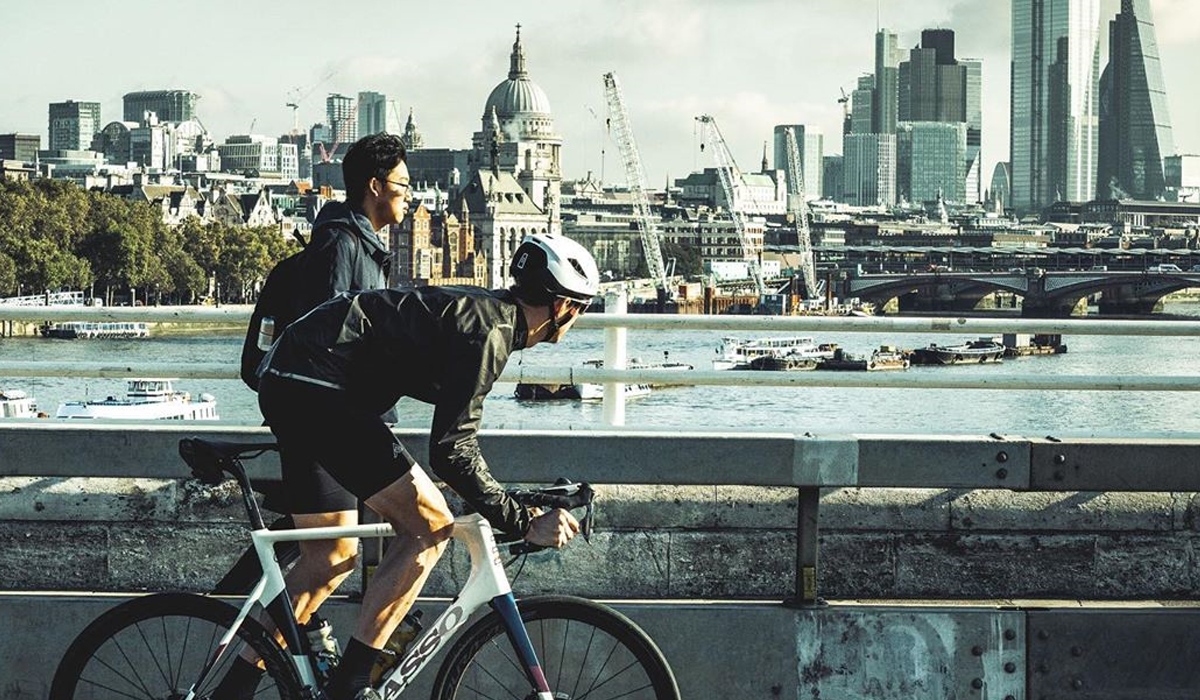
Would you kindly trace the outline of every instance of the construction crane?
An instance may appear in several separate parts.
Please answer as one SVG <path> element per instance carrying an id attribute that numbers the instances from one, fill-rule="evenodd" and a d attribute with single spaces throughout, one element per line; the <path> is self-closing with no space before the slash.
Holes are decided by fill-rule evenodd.
<path id="1" fill-rule="evenodd" d="M 758 258 L 750 241 L 744 213 L 738 203 L 736 192 L 737 185 L 745 188 L 744 180 L 713 117 L 709 115 L 701 115 L 696 118 L 703 135 L 701 146 L 702 151 L 706 144 L 716 163 L 719 176 L 741 245 L 743 257 L 747 263 L 756 291 L 760 298 L 765 294 L 766 290 L 761 268 Z"/>
<path id="2" fill-rule="evenodd" d="M 627 184 L 632 197 L 643 250 L 650 276 L 660 291 L 660 300 L 670 296 L 670 285 L 663 262 L 657 220 L 651 212 L 645 177 L 629 117 L 625 107 L 622 93 L 615 73 L 610 72 L 603 75 L 609 117 L 607 122 L 614 134 L 620 150 L 625 168 Z"/>
<path id="3" fill-rule="evenodd" d="M 804 180 L 804 174 L 794 130 L 790 128 L 785 128 L 785 140 L 789 171 L 789 209 L 794 218 L 801 260 L 801 268 L 806 287 L 806 298 L 817 298 L 820 293 L 816 276 L 814 258 L 808 216 L 808 210 Z"/>
<path id="4" fill-rule="evenodd" d="M 338 69 L 334 69 L 329 71 L 316 82 L 307 87 L 297 87 L 289 91 L 289 96 L 288 101 L 285 106 L 291 109 L 293 113 L 293 125 L 292 136 L 299 134 L 299 130 L 298 111 L 302 102 L 318 88 L 338 73 Z"/>
<path id="5" fill-rule="evenodd" d="M 842 106 L 843 112 L 843 134 L 850 133 L 851 117 L 851 99 L 847 94 L 843 88 L 839 88 L 841 96 L 837 101 Z"/>

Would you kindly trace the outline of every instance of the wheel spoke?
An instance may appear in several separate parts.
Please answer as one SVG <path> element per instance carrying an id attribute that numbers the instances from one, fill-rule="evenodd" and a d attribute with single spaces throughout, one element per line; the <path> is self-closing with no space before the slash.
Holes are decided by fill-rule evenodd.
<path id="1" fill-rule="evenodd" d="M 176 673 L 176 680 L 182 680 L 183 668 L 185 661 L 188 642 L 190 638 L 190 629 L 192 621 L 192 617 L 186 617 L 187 623 L 185 630 L 183 643 L 179 661 L 178 669 Z"/>
<path id="2" fill-rule="evenodd" d="M 170 675 L 169 684 L 173 690 L 176 686 L 175 682 L 176 678 L 174 674 L 173 662 L 171 657 L 169 639 L 166 627 L 166 616 L 159 617 L 163 636 L 166 659 L 167 669 Z"/>
<path id="3" fill-rule="evenodd" d="M 135 700 L 154 700 L 149 694 L 141 697 L 132 695 L 115 689 L 98 682 L 82 677 L 78 681 L 98 687 L 110 692 L 115 693 L 121 696 Z"/>
<path id="4" fill-rule="evenodd" d="M 587 697 L 593 692 L 599 689 L 614 679 L 621 675 L 626 671 L 639 663 L 636 658 L 632 662 L 622 669 L 594 687 L 589 689 L 585 694 L 575 700 L 582 700 Z"/>
<path id="5" fill-rule="evenodd" d="M 618 700 L 633 694 L 639 692 L 648 688 L 652 688 L 653 683 L 648 683 L 645 685 L 640 687 L 626 692 L 619 695 L 609 697 L 605 700 Z"/>
<path id="6" fill-rule="evenodd" d="M 514 693 L 498 678 L 486 668 L 476 663 L 475 666 L 495 682 L 497 686 L 504 690 L 515 700 L 522 700 Z M 523 672 L 521 676 L 525 676 Z"/>
<path id="7" fill-rule="evenodd" d="M 568 640 L 571 620 L 567 618 L 566 623 L 566 628 L 563 634 L 563 642 L 560 657 L 559 667 L 555 684 L 555 688 L 560 688 L 563 669 L 565 664 L 565 652 Z"/>
<path id="8" fill-rule="evenodd" d="M 486 700 L 497 700 L 491 696 L 484 693 L 478 689 L 465 684 L 464 683 L 464 688 L 475 693 L 476 695 L 485 699 Z"/>
<path id="9" fill-rule="evenodd" d="M 515 660 L 513 660 L 495 640 L 496 638 L 494 637 L 489 640 L 490 644 L 495 647 L 500 655 L 511 664 L 517 672 L 519 676 L 524 676 L 525 672 Z"/>
<path id="10" fill-rule="evenodd" d="M 590 654 L 590 651 L 598 628 L 592 627 L 592 629 L 587 646 L 582 659 L 576 681 L 573 688 L 571 695 L 572 698 L 576 697 L 584 669 L 586 665 L 586 661 Z"/>
<path id="11" fill-rule="evenodd" d="M 584 698 L 591 693 L 603 672 L 616 650 L 620 644 L 620 640 L 614 639 L 614 644 L 600 668 L 600 669 L 585 693 L 579 697 Z"/>
<path id="12" fill-rule="evenodd" d="M 166 685 L 168 690 L 173 692 L 175 689 L 169 677 L 164 671 L 158 660 L 156 655 L 139 623 L 135 623 L 134 626 L 141 638 L 148 652 L 160 675 L 163 679 Z"/>
<path id="13" fill-rule="evenodd" d="M 129 666 L 146 696 L 152 698 L 153 696 L 143 680 L 129 657 L 125 652 L 118 639 L 114 636 L 112 640 L 128 666 Z"/>
<path id="14" fill-rule="evenodd" d="M 101 657 L 97 655 L 95 658 L 99 663 L 109 670 L 120 679 L 136 690 L 139 690 L 138 685 L 130 678 L 110 664 Z M 150 697 L 149 691 L 143 687 L 139 689 L 148 697 Z M 101 685 L 93 681 L 88 681 L 96 685 Z"/>

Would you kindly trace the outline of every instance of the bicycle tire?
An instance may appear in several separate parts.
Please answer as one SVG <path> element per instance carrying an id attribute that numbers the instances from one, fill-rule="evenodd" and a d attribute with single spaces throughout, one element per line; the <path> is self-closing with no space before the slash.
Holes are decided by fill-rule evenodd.
<path id="1" fill-rule="evenodd" d="M 660 650 L 650 637 L 630 619 L 615 610 L 586 599 L 563 596 L 546 596 L 522 600 L 517 603 L 555 700 L 643 700 L 680 700 L 676 679 Z M 432 695 L 433 700 L 470 700 L 490 698 L 532 698 L 536 696 L 518 662 L 499 613 L 493 611 L 472 625 L 451 648 L 438 672 Z M 609 663 L 617 672 L 604 676 Z M 641 671 L 626 675 L 636 664 Z M 576 658 L 582 646 L 582 658 Z"/>
<path id="2" fill-rule="evenodd" d="M 164 593 L 137 598 L 118 605 L 95 619 L 75 638 L 59 664 L 51 685 L 50 700 L 73 700 L 100 697 L 170 700 L 183 698 L 217 648 L 221 636 L 235 620 L 239 610 L 220 600 L 190 593 Z M 254 619 L 246 618 L 221 660 L 198 691 L 197 698 L 208 698 L 242 648 L 248 644 L 265 663 L 267 671 L 254 698 L 260 699 L 299 700 L 304 697 L 294 665 L 269 632 Z M 183 629 L 183 639 L 175 633 Z"/>

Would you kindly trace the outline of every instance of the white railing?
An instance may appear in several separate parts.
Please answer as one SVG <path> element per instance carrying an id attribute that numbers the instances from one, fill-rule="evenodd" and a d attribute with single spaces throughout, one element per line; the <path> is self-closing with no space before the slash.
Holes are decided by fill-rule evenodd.
<path id="1" fill-rule="evenodd" d="M 1200 321 L 1109 320 L 1097 319 L 1051 319 L 765 316 L 639 315 L 611 313 L 585 315 L 576 322 L 579 328 L 605 329 L 605 367 L 507 367 L 499 382 L 549 384 L 604 383 L 604 422 L 614 426 L 624 425 L 624 382 L 663 385 L 767 386 L 864 388 L 1200 392 L 1200 375 L 1049 376 L 1042 374 L 1016 374 L 977 376 L 931 373 L 886 373 L 782 372 L 626 369 L 626 330 L 712 330 L 733 333 L 776 331 L 799 333 L 854 332 L 989 334 L 1012 333 L 1127 336 L 1200 336 Z M 0 321 L 36 322 L 69 320 L 167 322 L 193 324 L 246 324 L 252 311 L 249 306 L 205 307 L 57 307 L 0 307 Z M 167 376 L 192 379 L 238 379 L 238 368 L 222 363 L 153 363 L 0 361 L 0 377 L 104 377 Z M 624 309 L 624 300 L 617 295 L 607 301 L 609 310 Z"/>

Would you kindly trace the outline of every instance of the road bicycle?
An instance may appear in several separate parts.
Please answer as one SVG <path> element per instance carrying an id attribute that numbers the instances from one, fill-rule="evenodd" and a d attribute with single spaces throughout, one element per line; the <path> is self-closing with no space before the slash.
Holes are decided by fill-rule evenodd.
<path id="1" fill-rule="evenodd" d="M 195 477 L 208 484 L 221 483 L 227 473 L 237 480 L 252 528 L 251 539 L 264 573 L 239 607 L 213 597 L 190 593 L 162 593 L 136 598 L 110 609 L 86 627 L 69 647 L 54 676 L 50 700 L 134 699 L 139 700 L 223 700 L 213 693 L 234 659 L 249 646 L 267 671 L 255 694 L 255 700 L 317 700 L 323 697 L 318 687 L 329 669 L 297 623 L 274 547 L 279 543 L 346 537 L 383 537 L 395 535 L 389 524 L 280 530 L 267 529 L 242 462 L 278 448 L 273 444 L 232 443 L 191 438 L 180 441 L 180 453 Z M 374 687 L 384 700 L 395 700 L 460 631 L 466 630 L 450 647 L 438 667 L 432 695 L 435 700 L 617 700 L 679 700 L 679 690 L 668 663 L 649 636 L 624 615 L 590 600 L 565 596 L 540 596 L 515 601 L 493 529 L 482 516 L 472 513 L 455 518 L 452 536 L 469 551 L 472 571 L 459 594 Z M 587 509 L 581 525 L 589 535 L 594 518 L 594 493 L 587 484 L 559 484 L 551 487 L 509 492 L 530 507 Z M 541 548 L 520 541 L 507 547 L 515 559 Z M 264 610 L 284 638 L 282 646 L 256 616 Z"/>

